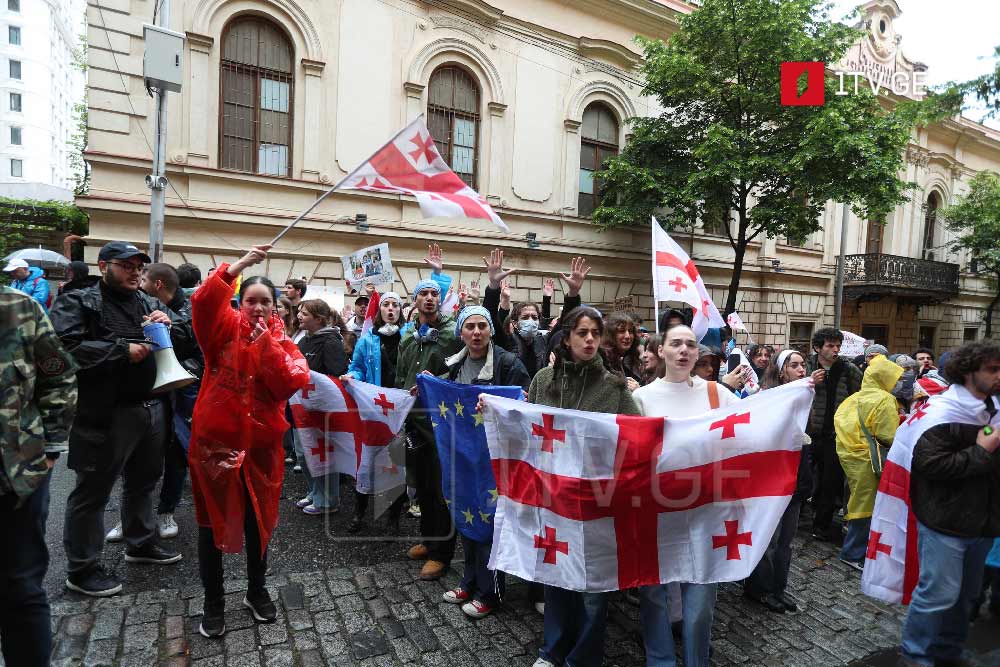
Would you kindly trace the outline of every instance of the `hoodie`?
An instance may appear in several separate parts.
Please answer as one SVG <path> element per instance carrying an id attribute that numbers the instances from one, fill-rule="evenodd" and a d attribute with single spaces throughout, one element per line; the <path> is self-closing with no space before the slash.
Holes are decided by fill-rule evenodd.
<path id="1" fill-rule="evenodd" d="M 50 290 L 48 282 L 44 277 L 42 269 L 35 267 L 29 267 L 29 275 L 24 281 L 15 280 L 11 283 L 11 287 L 26 294 L 42 305 L 47 313 Z"/>

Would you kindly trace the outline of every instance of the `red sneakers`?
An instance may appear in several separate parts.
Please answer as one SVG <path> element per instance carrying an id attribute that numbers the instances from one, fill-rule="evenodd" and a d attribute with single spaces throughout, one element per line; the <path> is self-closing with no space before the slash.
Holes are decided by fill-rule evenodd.
<path id="1" fill-rule="evenodd" d="M 452 604 L 459 604 L 464 603 L 470 599 L 470 594 L 466 591 L 459 587 L 445 592 L 442 597 L 445 602 Z"/>
<path id="2" fill-rule="evenodd" d="M 462 611 L 471 618 L 476 619 L 480 619 L 486 617 L 494 611 L 495 607 L 490 606 L 478 600 L 472 600 L 461 607 Z"/>

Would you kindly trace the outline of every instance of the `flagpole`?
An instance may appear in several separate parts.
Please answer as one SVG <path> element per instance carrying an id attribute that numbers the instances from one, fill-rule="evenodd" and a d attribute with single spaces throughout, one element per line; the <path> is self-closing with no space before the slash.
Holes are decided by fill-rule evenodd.
<path id="1" fill-rule="evenodd" d="M 371 158 L 369 157 L 335 185 L 329 189 L 274 237 L 269 244 L 272 246 L 276 245 L 278 241 L 300 222 L 304 217 L 310 213 L 331 194 L 339 189 L 348 181 L 353 178 L 362 167 L 369 162 Z M 420 114 L 410 123 L 395 134 L 372 154 L 374 156 L 394 141 L 400 136 L 415 122 L 423 118 L 423 114 Z"/>
<path id="2" fill-rule="evenodd" d="M 656 270 L 656 230 L 654 226 L 659 224 L 654 215 L 651 219 L 651 244 L 652 280 L 654 307 L 655 334 L 659 334 L 658 294 Z"/>

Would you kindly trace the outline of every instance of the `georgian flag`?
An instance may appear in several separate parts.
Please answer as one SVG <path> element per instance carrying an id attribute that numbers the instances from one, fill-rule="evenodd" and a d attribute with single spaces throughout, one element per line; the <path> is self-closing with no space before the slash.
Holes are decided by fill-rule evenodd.
<path id="1" fill-rule="evenodd" d="M 422 117 L 418 117 L 352 173 L 338 186 L 338 190 L 357 190 L 410 195 L 416 198 L 424 217 L 464 217 L 491 221 L 508 234 L 509 229 L 483 197 L 459 178 L 443 160 Z"/>
<path id="2" fill-rule="evenodd" d="M 747 578 L 759 562 L 795 489 L 805 427 L 814 393 L 805 379 L 697 417 L 684 419 L 646 418 L 557 409 L 484 395 L 486 433 L 499 495 L 489 567 L 533 581 L 578 591 L 601 592 L 676 581 L 702 584 Z"/>
<path id="3" fill-rule="evenodd" d="M 344 385 L 338 380 L 310 370 L 310 384 L 288 399 L 310 474 L 315 477 L 335 472 L 348 474 L 356 478 L 357 491 L 368 494 L 380 493 L 405 484 L 405 471 L 402 465 L 393 462 L 387 446 L 399 432 L 416 399 L 405 390 L 389 389 L 355 380 Z"/>
<path id="4" fill-rule="evenodd" d="M 363 336 L 370 332 L 373 327 L 374 321 L 377 317 L 379 313 L 380 303 L 381 298 L 379 292 L 376 290 L 371 293 L 369 302 L 366 310 L 360 336 Z"/>
<path id="5" fill-rule="evenodd" d="M 926 404 L 914 409 L 896 433 L 881 477 L 873 511 L 867 554 L 861 582 L 862 591 L 869 596 L 891 603 L 909 604 L 914 589 L 919 578 L 919 563 L 917 547 L 917 521 L 912 509 L 910 497 L 910 474 L 914 448 L 922 435 L 932 427 L 942 424 L 973 424 L 980 427 L 990 424 L 1000 428 L 1000 412 L 995 413 L 991 421 L 983 401 L 974 397 L 963 385 L 952 385 L 946 392 L 931 397 Z M 1000 409 L 1000 400 L 992 396 L 995 405 Z"/>
<path id="6" fill-rule="evenodd" d="M 658 308 L 659 301 L 678 301 L 691 305 L 693 312 L 692 329 L 699 340 L 704 337 L 709 328 L 720 328 L 725 326 L 725 322 L 711 298 L 695 265 L 688 255 L 662 228 L 654 216 L 652 222 L 652 267 L 654 300 L 657 311 L 657 329 L 659 325 Z"/>
<path id="7" fill-rule="evenodd" d="M 462 307 L 461 298 L 460 294 L 452 289 L 449 290 L 440 307 L 441 312 L 456 318 Z"/>

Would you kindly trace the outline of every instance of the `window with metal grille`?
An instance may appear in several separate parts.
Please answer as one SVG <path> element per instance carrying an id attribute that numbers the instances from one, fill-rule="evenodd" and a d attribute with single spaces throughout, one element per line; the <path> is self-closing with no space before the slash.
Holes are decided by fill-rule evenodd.
<path id="1" fill-rule="evenodd" d="M 976 341 L 978 337 L 979 331 L 979 327 L 965 327 L 963 331 L 963 342 L 967 343 Z"/>
<path id="2" fill-rule="evenodd" d="M 220 71 L 221 100 L 220 139 L 220 166 L 224 169 L 275 176 L 290 176 L 292 135 L 293 67 L 294 58 L 291 43 L 283 31 L 272 22 L 256 17 L 246 17 L 233 20 L 224 33 Z"/>
<path id="3" fill-rule="evenodd" d="M 814 322 L 792 321 L 789 328 L 789 343 L 788 347 L 799 351 L 806 355 L 810 354 L 810 348 L 814 325 Z"/>
<path id="4" fill-rule="evenodd" d="M 730 228 L 732 215 L 732 210 L 729 205 L 731 196 L 727 189 L 720 187 L 714 189 L 705 200 L 702 217 L 703 231 L 707 235 L 726 236 Z"/>
<path id="5" fill-rule="evenodd" d="M 587 106 L 583 114 L 583 121 L 581 129 L 581 153 L 579 177 L 578 216 L 589 217 L 600 204 L 603 188 L 599 180 L 594 178 L 594 174 L 601 169 L 606 161 L 619 154 L 619 126 L 617 118 L 611 109 L 603 103 L 596 102 Z"/>
<path id="6" fill-rule="evenodd" d="M 464 69 L 450 64 L 436 69 L 430 78 L 427 110 L 428 128 L 436 143 L 439 153 L 451 168 L 466 184 L 475 189 L 477 184 L 479 156 L 478 143 L 480 124 L 480 89 L 475 79 Z"/>
<path id="7" fill-rule="evenodd" d="M 931 192 L 925 204 L 925 223 L 923 241 L 923 258 L 929 260 L 935 260 L 935 255 L 934 249 L 935 243 L 935 228 L 938 209 L 940 205 L 940 197 L 937 192 Z"/>
<path id="8" fill-rule="evenodd" d="M 886 224 L 882 221 L 874 220 L 869 220 L 868 225 L 866 244 L 866 253 L 871 254 L 878 254 L 882 253 L 884 232 Z"/>

